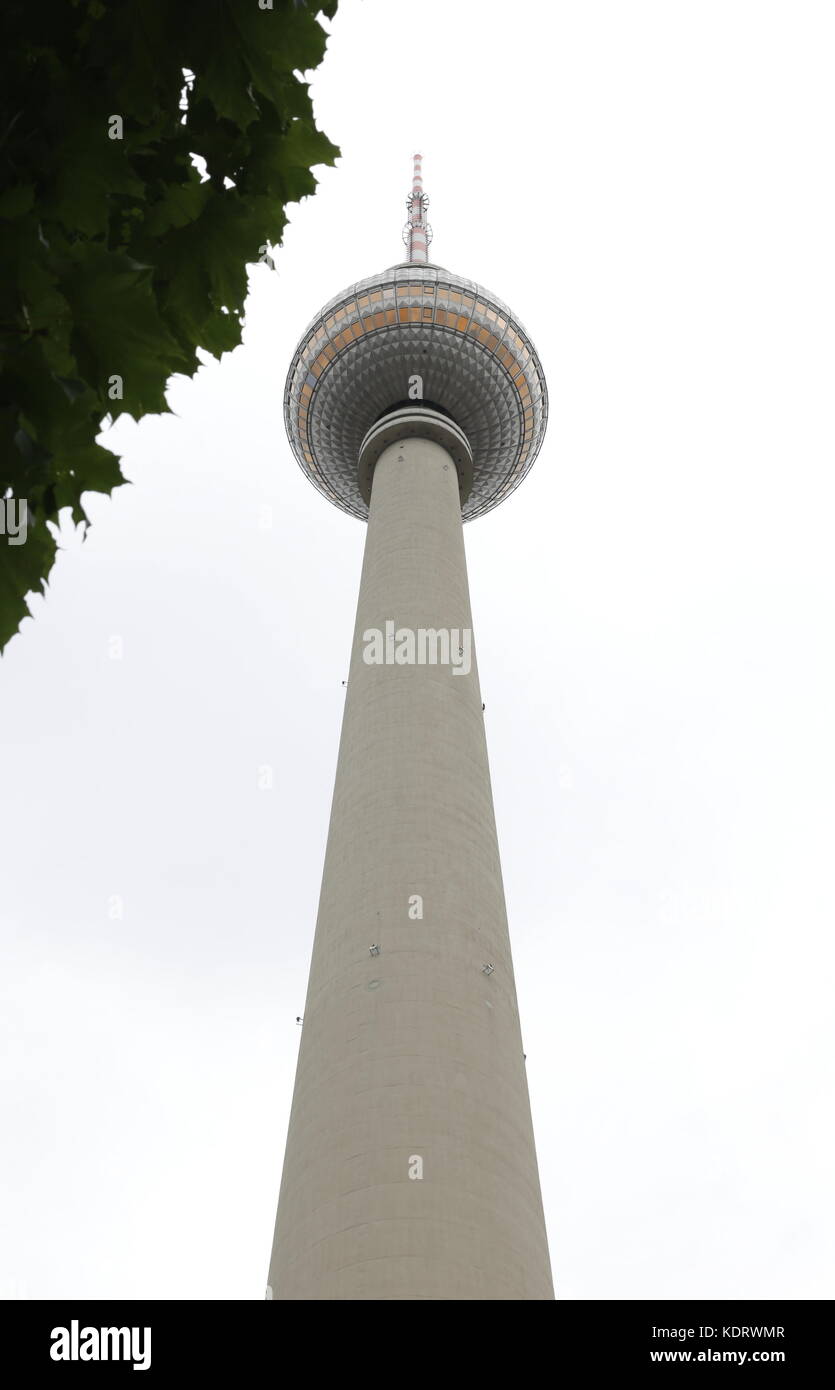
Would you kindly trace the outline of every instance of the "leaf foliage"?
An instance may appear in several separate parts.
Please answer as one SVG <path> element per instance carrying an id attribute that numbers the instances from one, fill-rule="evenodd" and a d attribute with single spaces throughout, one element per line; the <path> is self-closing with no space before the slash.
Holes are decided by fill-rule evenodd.
<path id="1" fill-rule="evenodd" d="M 90 490 L 108 494 L 124 481 L 116 456 L 96 441 L 104 418 L 165 411 L 165 385 L 172 373 L 194 374 L 200 348 L 216 356 L 238 346 L 247 284 L 246 267 L 282 238 L 287 204 L 315 192 L 314 165 L 333 163 L 339 151 L 317 127 L 304 74 L 322 62 L 327 36 L 317 16 L 334 16 L 335 0 L 37 0 L 6 0 L 0 12 L 0 228 L 0 507 L 9 496 L 28 500 L 29 528 L 26 543 L 10 546 L 0 527 L 0 651 L 27 615 L 26 593 L 41 592 L 57 553 L 54 526 L 63 507 L 87 525 L 82 496 Z"/>

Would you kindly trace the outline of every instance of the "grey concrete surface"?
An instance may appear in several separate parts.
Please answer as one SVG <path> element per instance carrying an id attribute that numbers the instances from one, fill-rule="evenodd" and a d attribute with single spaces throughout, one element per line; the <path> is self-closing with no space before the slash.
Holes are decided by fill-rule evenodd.
<path id="1" fill-rule="evenodd" d="M 393 621 L 397 628 L 472 630 L 457 475 L 447 452 L 437 443 L 412 437 L 387 447 L 376 466 L 325 863 L 269 1277 L 271 1296 L 278 1300 L 549 1300 L 553 1294 L 521 1039 L 475 655 L 468 675 L 445 665 L 366 664 L 364 633 Z"/>

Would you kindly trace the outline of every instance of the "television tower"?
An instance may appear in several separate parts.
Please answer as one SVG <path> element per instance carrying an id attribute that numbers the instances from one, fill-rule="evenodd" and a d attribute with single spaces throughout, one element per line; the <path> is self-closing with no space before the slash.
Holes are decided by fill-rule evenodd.
<path id="1" fill-rule="evenodd" d="M 283 401 L 292 452 L 310 480 L 332 503 L 368 524 L 331 816 L 267 1291 L 276 1300 L 547 1300 L 554 1299 L 529 1103 L 474 649 L 462 523 L 495 507 L 517 487 L 533 464 L 546 428 L 547 392 L 537 353 L 520 323 L 495 295 L 427 260 L 431 238 L 419 156 L 415 160 L 404 238 L 407 260 L 346 289 L 324 307 L 301 338 L 289 369 Z"/>

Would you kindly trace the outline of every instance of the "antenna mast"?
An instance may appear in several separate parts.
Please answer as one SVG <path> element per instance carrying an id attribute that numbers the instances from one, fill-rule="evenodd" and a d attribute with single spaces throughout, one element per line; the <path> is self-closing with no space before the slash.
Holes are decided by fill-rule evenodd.
<path id="1" fill-rule="evenodd" d="M 407 199 L 408 221 L 403 230 L 403 241 L 407 248 L 409 262 L 428 263 L 428 246 L 432 239 L 432 231 L 427 221 L 426 212 L 429 200 L 423 189 L 421 162 L 422 156 L 415 153 L 413 167 L 413 184 L 411 193 Z"/>

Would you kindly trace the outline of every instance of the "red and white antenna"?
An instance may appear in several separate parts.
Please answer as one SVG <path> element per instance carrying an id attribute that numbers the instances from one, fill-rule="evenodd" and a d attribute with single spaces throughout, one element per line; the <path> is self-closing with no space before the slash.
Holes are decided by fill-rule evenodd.
<path id="1" fill-rule="evenodd" d="M 412 192 L 407 199 L 408 221 L 403 230 L 403 240 L 408 252 L 408 261 L 426 263 L 428 259 L 428 246 L 432 239 L 432 231 L 427 221 L 426 212 L 429 201 L 423 190 L 421 162 L 423 157 L 419 154 L 415 154 L 414 159 Z"/>

